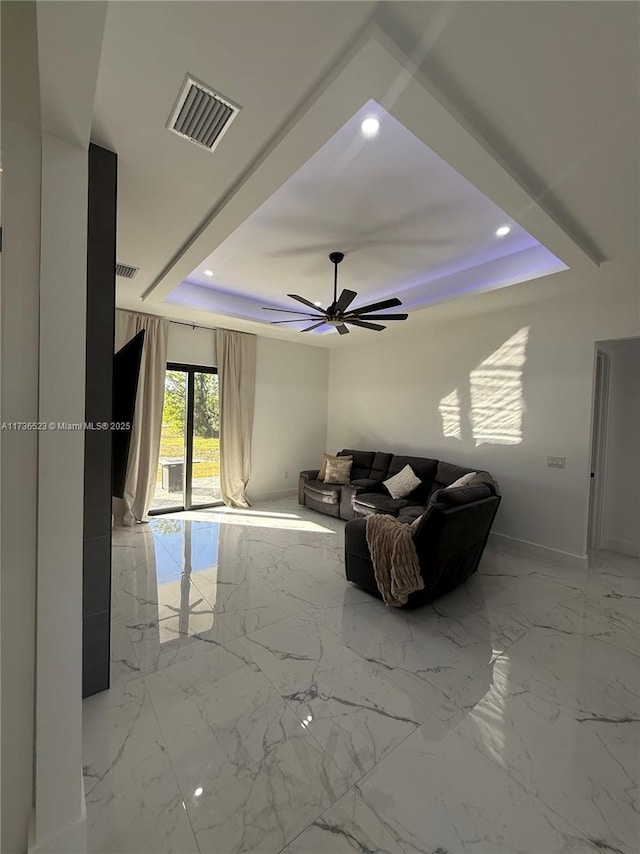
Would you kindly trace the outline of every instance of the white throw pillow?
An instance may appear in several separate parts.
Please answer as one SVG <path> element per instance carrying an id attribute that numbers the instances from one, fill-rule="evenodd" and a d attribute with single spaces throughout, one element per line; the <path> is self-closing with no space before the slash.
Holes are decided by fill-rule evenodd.
<path id="1" fill-rule="evenodd" d="M 401 471 L 384 482 L 384 486 L 386 487 L 392 498 L 397 499 L 406 497 L 416 489 L 422 482 L 415 474 L 410 465 L 406 465 Z"/>
<path id="2" fill-rule="evenodd" d="M 462 476 L 452 483 L 447 486 L 447 489 L 470 486 L 472 482 L 477 475 L 477 472 L 471 472 Z"/>
<path id="3" fill-rule="evenodd" d="M 468 487 L 494 483 L 490 476 L 482 472 L 471 472 L 464 475 L 446 487 L 448 489 L 460 487 Z"/>

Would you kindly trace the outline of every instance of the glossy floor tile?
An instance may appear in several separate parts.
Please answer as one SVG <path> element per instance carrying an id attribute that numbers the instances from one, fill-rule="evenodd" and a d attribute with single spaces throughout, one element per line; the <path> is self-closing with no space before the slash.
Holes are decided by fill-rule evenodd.
<path id="1" fill-rule="evenodd" d="M 284 850 L 282 854 L 351 854 L 355 852 L 370 854 L 403 854 L 403 850 L 381 823 L 372 810 L 368 808 L 358 793 L 352 789 L 320 816 Z"/>
<path id="2" fill-rule="evenodd" d="M 347 790 L 346 778 L 256 666 L 244 656 L 241 644 L 234 641 L 190 661 L 184 661 L 162 670 L 146 679 L 149 694 L 162 732 L 168 756 L 174 768 L 198 844 L 203 851 L 228 852 L 236 851 L 277 852 Z"/>
<path id="3" fill-rule="evenodd" d="M 144 852 L 198 852 L 198 848 L 175 776 L 143 680 L 139 679 L 84 701 L 84 734 L 83 757 L 89 849 L 93 852 L 138 854 Z"/>
<path id="4" fill-rule="evenodd" d="M 84 701 L 84 763 L 90 852 L 237 854 L 342 854 L 348 852 L 424 854 L 543 854 L 595 852 L 637 854 L 640 831 L 640 560 L 602 552 L 592 557 L 589 568 L 565 568 L 488 548 L 478 573 L 463 586 L 429 606 L 412 612 L 391 609 L 344 580 L 343 522 L 297 506 L 295 499 L 282 499 L 241 511 L 218 508 L 155 518 L 150 524 L 113 532 L 112 690 Z"/>

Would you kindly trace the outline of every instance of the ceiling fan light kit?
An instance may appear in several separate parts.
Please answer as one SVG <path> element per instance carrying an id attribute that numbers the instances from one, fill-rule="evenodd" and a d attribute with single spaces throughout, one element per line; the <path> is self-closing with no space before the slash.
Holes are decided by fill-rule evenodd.
<path id="1" fill-rule="evenodd" d="M 297 294 L 286 294 L 291 298 L 310 308 L 313 312 L 297 311 L 264 307 L 266 310 L 297 314 L 301 316 L 296 319 L 276 321 L 270 321 L 274 323 L 296 323 L 306 319 L 318 321 L 304 328 L 301 332 L 308 332 L 324 325 L 330 325 L 336 328 L 340 335 L 349 334 L 348 325 L 379 331 L 385 330 L 386 326 L 370 321 L 377 320 L 394 321 L 407 319 L 408 314 L 370 314 L 374 312 L 401 305 L 401 301 L 397 298 L 391 298 L 348 311 L 350 305 L 357 296 L 356 292 L 344 288 L 338 298 L 337 289 L 338 266 L 344 258 L 344 253 L 337 251 L 329 253 L 329 259 L 334 265 L 334 283 L 333 302 L 325 309 L 319 308 L 316 304 Z"/>

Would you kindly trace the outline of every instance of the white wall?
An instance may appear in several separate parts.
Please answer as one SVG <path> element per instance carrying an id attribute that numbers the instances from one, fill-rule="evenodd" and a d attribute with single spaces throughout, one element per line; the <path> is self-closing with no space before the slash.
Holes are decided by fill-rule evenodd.
<path id="1" fill-rule="evenodd" d="M 252 449 L 252 463 L 248 494 L 251 500 L 285 493 L 297 489 L 299 471 L 317 466 L 326 445 L 329 351 L 318 347 L 258 337 L 257 348 L 256 399 Z"/>
<path id="2" fill-rule="evenodd" d="M 504 499 L 493 530 L 500 534 L 579 557 L 585 556 L 595 339 L 636 334 L 640 325 L 638 317 L 636 255 L 616 263 L 610 262 L 589 276 L 568 272 L 504 290 L 427 309 L 381 334 L 361 335 L 362 345 L 331 350 L 328 439 L 329 448 L 352 447 L 416 453 L 491 471 L 500 483 Z M 444 436 L 440 404 L 456 390 L 460 398 L 460 436 Z M 503 435 L 482 440 L 483 427 L 473 423 L 471 386 L 474 390 L 476 422 L 489 412 L 489 431 Z M 565 470 L 546 467 L 547 455 L 567 457 Z M 502 345 L 519 335 L 526 338 L 526 347 Z M 511 444 L 503 444 L 520 421 L 521 435 Z M 526 359 L 520 368 L 517 363 L 519 355 Z"/>
<path id="3" fill-rule="evenodd" d="M 210 367 L 217 366 L 215 330 L 198 327 L 192 327 L 172 322 L 169 326 L 167 361 Z"/>
<path id="4" fill-rule="evenodd" d="M 624 553 L 640 555 L 640 338 L 622 341 L 610 342 L 607 350 L 610 354 L 609 412 L 605 482 L 604 530 L 603 546 Z"/>

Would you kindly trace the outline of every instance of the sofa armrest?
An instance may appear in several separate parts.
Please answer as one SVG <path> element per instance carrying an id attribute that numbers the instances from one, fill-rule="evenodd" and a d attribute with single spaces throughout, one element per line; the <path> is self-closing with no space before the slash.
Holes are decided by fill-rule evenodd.
<path id="1" fill-rule="evenodd" d="M 299 475 L 298 500 L 300 505 L 305 505 L 306 501 L 305 500 L 304 488 L 307 481 L 310 480 L 317 479 L 319 472 L 319 468 L 314 470 L 305 470 L 300 472 Z"/>
<path id="2" fill-rule="evenodd" d="M 364 492 L 368 493 L 378 491 L 379 482 L 371 479 L 357 479 L 342 487 L 340 506 L 340 518 L 350 520 L 355 518 L 356 514 L 353 508 L 353 500 L 359 494 Z"/>
<path id="3" fill-rule="evenodd" d="M 496 491 L 491 484 L 483 484 L 481 485 L 464 487 L 442 488 L 434 492 L 431 496 L 430 503 L 447 507 L 459 506 L 471 503 L 491 496 L 496 494 Z"/>

